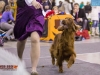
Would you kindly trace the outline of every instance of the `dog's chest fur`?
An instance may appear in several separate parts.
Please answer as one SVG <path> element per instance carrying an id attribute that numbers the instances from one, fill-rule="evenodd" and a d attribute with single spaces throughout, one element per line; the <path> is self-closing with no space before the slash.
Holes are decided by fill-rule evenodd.
<path id="1" fill-rule="evenodd" d="M 61 35 L 60 40 L 59 38 L 60 41 L 58 42 L 62 45 L 61 46 L 65 48 L 66 47 L 70 47 L 68 46 L 73 47 L 74 43 L 74 33 L 72 32 L 68 32 L 68 30 L 64 30 Z"/>
<path id="2" fill-rule="evenodd" d="M 64 30 L 61 35 L 59 41 L 59 45 L 58 49 L 60 50 L 58 54 L 61 53 L 63 54 L 61 55 L 65 58 L 70 57 L 70 56 L 72 53 L 73 52 L 74 54 L 74 32 L 69 32 L 68 30 Z"/>

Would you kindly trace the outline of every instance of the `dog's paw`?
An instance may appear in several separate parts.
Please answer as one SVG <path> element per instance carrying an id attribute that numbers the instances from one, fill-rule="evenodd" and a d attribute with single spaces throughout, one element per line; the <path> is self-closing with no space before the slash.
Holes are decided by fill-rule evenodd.
<path id="1" fill-rule="evenodd" d="M 67 64 L 67 66 L 69 69 L 72 65 L 73 64 Z"/>
<path id="2" fill-rule="evenodd" d="M 60 71 L 59 69 L 59 73 L 63 73 L 63 72 L 62 68 Z"/>

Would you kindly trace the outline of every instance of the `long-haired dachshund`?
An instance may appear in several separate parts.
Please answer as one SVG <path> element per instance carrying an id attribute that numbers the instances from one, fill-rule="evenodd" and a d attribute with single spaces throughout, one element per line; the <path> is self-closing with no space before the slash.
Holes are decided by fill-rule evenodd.
<path id="1" fill-rule="evenodd" d="M 58 30 L 63 32 L 58 34 L 57 34 L 54 39 L 54 41 L 50 49 L 51 56 L 52 60 L 52 64 L 55 65 L 55 58 L 57 60 L 56 65 L 60 66 L 59 67 L 59 72 L 62 73 L 63 71 L 63 65 L 62 64 L 64 60 L 68 63 L 67 66 L 69 69 L 72 65 L 73 64 L 74 64 L 76 56 L 76 54 L 74 50 L 74 37 L 76 30 L 77 30 L 81 27 L 77 25 L 76 25 L 73 20 L 72 18 L 67 18 L 63 20 L 62 23 L 63 25 L 58 27 Z"/>

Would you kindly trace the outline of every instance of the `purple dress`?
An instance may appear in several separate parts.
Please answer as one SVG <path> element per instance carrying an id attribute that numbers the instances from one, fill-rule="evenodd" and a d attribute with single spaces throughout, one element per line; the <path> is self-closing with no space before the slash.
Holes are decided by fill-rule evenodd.
<path id="1" fill-rule="evenodd" d="M 43 31 L 44 23 L 45 22 L 44 17 L 42 13 L 42 10 L 40 9 L 36 9 L 32 6 L 28 6 L 25 2 L 25 7 L 21 8 L 18 7 L 17 9 L 17 13 L 16 22 L 14 29 L 14 35 L 16 39 L 20 40 L 24 40 L 28 37 L 29 37 L 32 32 L 37 31 L 40 36 L 41 36 Z M 36 0 L 39 1 L 40 3 L 40 0 Z"/>

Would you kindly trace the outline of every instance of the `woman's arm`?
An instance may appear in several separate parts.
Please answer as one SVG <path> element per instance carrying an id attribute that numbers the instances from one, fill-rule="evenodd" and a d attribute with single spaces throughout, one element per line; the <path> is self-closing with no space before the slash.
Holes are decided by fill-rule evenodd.
<path id="1" fill-rule="evenodd" d="M 14 21 L 14 19 L 12 15 L 12 12 L 10 10 L 9 15 L 9 19 L 13 21 Z"/>
<path id="2" fill-rule="evenodd" d="M 39 8 L 43 9 L 42 5 L 37 1 L 35 0 L 25 0 L 26 4 L 29 6 L 33 6 L 37 9 L 41 9 Z"/>

